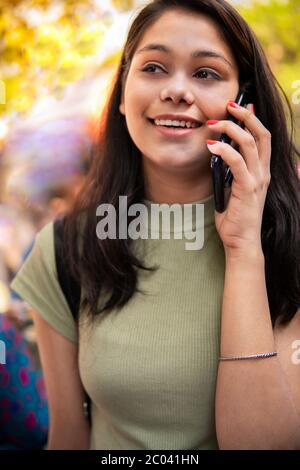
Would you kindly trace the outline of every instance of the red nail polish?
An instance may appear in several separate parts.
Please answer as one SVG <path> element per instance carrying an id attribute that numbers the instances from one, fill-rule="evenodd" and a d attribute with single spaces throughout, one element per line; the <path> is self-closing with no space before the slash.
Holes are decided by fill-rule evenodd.
<path id="1" fill-rule="evenodd" d="M 212 125 L 217 123 L 220 121 L 216 120 L 208 120 L 207 123 L 208 125 Z"/>
<path id="2" fill-rule="evenodd" d="M 207 144 L 210 145 L 216 144 L 218 141 L 212 140 L 206 140 Z"/>
<path id="3" fill-rule="evenodd" d="M 234 108 L 240 108 L 240 106 L 236 103 L 232 101 L 230 101 L 229 100 L 228 105 Z"/>
<path id="4" fill-rule="evenodd" d="M 255 115 L 255 105 L 253 103 L 253 112 Z"/>

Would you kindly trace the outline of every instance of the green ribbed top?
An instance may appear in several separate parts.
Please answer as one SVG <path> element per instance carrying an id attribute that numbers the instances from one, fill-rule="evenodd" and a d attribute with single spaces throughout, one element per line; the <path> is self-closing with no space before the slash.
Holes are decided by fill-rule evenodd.
<path id="1" fill-rule="evenodd" d="M 194 208 L 199 202 L 204 204 L 204 223 L 197 224 L 194 211 L 189 223 L 192 231 L 197 225 L 199 230 L 204 229 L 204 243 L 201 249 L 186 250 L 185 242 L 191 243 L 191 239 L 162 238 L 163 227 L 156 226 L 160 239 L 138 239 L 133 243 L 137 253 L 148 266 L 159 265 L 159 269 L 154 272 L 139 271 L 138 286 L 142 293 L 137 292 L 123 308 L 96 318 L 91 325 L 86 320 L 82 311 L 79 332 L 58 284 L 54 255 L 53 222 L 47 224 L 37 235 L 33 250 L 22 266 L 12 283 L 12 288 L 30 304 L 54 328 L 69 340 L 79 343 L 79 368 L 82 381 L 92 400 L 92 428 L 90 448 L 115 450 L 132 449 L 175 450 L 196 449 L 218 449 L 215 427 L 215 391 L 219 351 L 221 308 L 223 292 L 225 263 L 223 246 L 215 228 L 213 195 L 204 200 L 193 203 Z M 172 235 L 182 231 L 181 224 L 174 220 L 171 225 Z M 145 200 L 146 207 L 150 208 L 152 202 Z M 184 232 L 190 238 L 188 229 Z"/>

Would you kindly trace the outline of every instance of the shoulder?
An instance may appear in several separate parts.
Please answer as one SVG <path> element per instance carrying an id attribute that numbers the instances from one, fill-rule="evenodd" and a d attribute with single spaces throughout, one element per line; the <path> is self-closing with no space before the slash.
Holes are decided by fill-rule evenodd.
<path id="1" fill-rule="evenodd" d="M 35 236 L 23 259 L 22 263 L 12 282 L 13 289 L 17 283 L 25 277 L 30 278 L 32 282 L 36 276 L 40 277 L 40 274 L 46 270 L 50 272 L 54 272 L 54 247 L 53 222 L 51 221 L 44 226 Z"/>
<path id="2" fill-rule="evenodd" d="M 274 329 L 274 336 L 279 362 L 285 375 L 288 384 L 300 419 L 300 307 L 291 321 L 287 325 L 277 326 Z"/>
<path id="3" fill-rule="evenodd" d="M 53 234 L 53 228 L 55 220 L 51 220 L 43 226 L 39 232 L 37 233 L 37 237 L 40 238 L 44 238 Z"/>
<path id="4" fill-rule="evenodd" d="M 54 253 L 53 247 L 54 235 L 54 223 L 52 220 L 42 227 L 40 231 L 38 231 L 35 237 L 32 247 L 32 252 L 39 252 L 41 251 L 43 255 L 44 256 L 48 257 Z"/>
<path id="5" fill-rule="evenodd" d="M 57 270 L 54 241 L 53 222 L 49 222 L 37 233 L 33 247 L 25 261 L 10 284 L 11 288 L 37 312 L 55 329 L 64 336 L 74 342 L 77 342 L 77 326 L 61 287 L 57 274 Z"/>
<path id="6" fill-rule="evenodd" d="M 53 220 L 49 222 L 37 233 L 36 240 L 42 245 L 44 245 L 48 243 L 53 242 L 54 238 L 54 232 L 55 220 Z"/>
<path id="7" fill-rule="evenodd" d="M 46 267 L 55 275 L 55 256 L 54 233 L 54 220 L 46 224 L 37 234 L 34 242 L 33 251 L 39 259 L 39 261 L 43 263 L 44 267 Z"/>

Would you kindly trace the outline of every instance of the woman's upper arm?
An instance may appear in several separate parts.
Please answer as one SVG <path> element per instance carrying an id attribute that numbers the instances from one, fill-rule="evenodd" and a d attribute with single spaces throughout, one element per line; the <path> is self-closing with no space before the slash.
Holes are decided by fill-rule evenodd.
<path id="1" fill-rule="evenodd" d="M 38 312 L 31 310 L 31 313 L 35 326 L 39 351 L 44 374 L 48 398 L 50 419 L 50 426 L 48 444 L 48 449 L 89 449 L 90 427 L 84 416 L 83 409 L 83 403 L 85 399 L 85 393 L 80 378 L 78 366 L 78 347 L 77 343 L 70 341 L 55 330 Z"/>

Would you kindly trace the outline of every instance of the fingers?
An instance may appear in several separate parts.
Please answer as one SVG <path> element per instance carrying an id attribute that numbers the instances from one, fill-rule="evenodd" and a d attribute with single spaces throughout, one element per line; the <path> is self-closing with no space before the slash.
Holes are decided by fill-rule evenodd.
<path id="1" fill-rule="evenodd" d="M 252 111 L 253 114 L 255 114 L 254 104 L 247 104 L 246 107 L 248 110 Z M 246 128 L 244 128 L 245 132 L 246 132 L 252 135 L 248 129 Z M 254 134 L 253 136 L 256 141 L 256 137 Z"/>
<path id="2" fill-rule="evenodd" d="M 257 173 L 259 161 L 258 149 L 254 138 L 251 133 L 244 130 L 236 124 L 228 120 L 224 121 L 220 121 L 217 123 L 211 125 L 208 120 L 208 125 L 214 132 L 223 133 L 227 134 L 239 147 L 238 150 L 241 154 L 245 161 L 248 169 L 252 173 Z"/>
<path id="3" fill-rule="evenodd" d="M 246 105 L 246 109 L 250 110 L 255 116 L 255 107 L 253 103 L 250 103 Z"/>
<path id="4" fill-rule="evenodd" d="M 226 133 L 235 143 L 239 145 L 239 150 L 245 160 L 248 170 L 256 175 L 259 170 L 259 161 L 263 164 L 265 168 L 269 168 L 271 152 L 271 134 L 263 125 L 253 112 L 253 105 L 249 104 L 246 108 L 238 106 L 236 103 L 229 102 L 227 109 L 233 116 L 244 123 L 245 129 L 228 120 L 217 121 L 217 122 L 213 124 L 208 121 L 207 124 L 214 132 L 222 133 Z"/>
<path id="5" fill-rule="evenodd" d="M 215 155 L 219 155 L 230 168 L 234 179 L 236 183 L 241 185 L 246 188 L 249 187 L 250 189 L 250 184 L 249 174 L 246 163 L 240 153 L 234 149 L 231 145 L 217 141 L 207 140 L 207 145 L 210 152 Z"/>
<path id="6" fill-rule="evenodd" d="M 235 117 L 240 120 L 245 124 L 245 128 L 250 132 L 255 140 L 257 146 L 259 158 L 265 167 L 269 167 L 270 163 L 271 153 L 271 134 L 268 130 L 248 107 L 243 107 L 239 106 L 235 103 L 229 102 L 232 104 L 227 106 L 228 111 Z M 251 104 L 252 110 L 254 106 Z"/>

